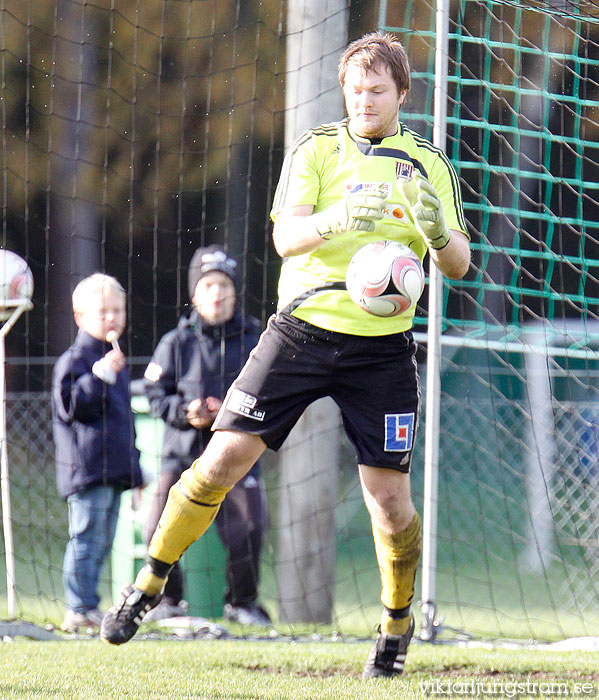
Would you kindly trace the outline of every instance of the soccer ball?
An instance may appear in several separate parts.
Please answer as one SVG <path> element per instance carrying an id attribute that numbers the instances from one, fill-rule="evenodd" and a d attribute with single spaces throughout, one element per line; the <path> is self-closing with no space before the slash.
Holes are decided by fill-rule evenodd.
<path id="1" fill-rule="evenodd" d="M 9 318 L 17 305 L 15 302 L 20 299 L 31 299 L 34 286 L 32 273 L 26 261 L 21 257 L 12 251 L 4 249 L 0 249 L 0 320 L 5 320 Z"/>
<path id="2" fill-rule="evenodd" d="M 425 274 L 419 258 L 407 245 L 393 241 L 379 241 L 365 245 L 353 255 L 346 272 L 346 286 L 351 299 L 361 308 L 374 315 L 384 317 L 393 317 L 405 312 L 416 304 L 424 289 L 425 281 Z"/>

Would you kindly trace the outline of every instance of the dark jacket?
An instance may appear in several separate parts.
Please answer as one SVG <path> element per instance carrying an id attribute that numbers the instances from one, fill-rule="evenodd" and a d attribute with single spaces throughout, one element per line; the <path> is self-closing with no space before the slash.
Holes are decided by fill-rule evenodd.
<path id="1" fill-rule="evenodd" d="M 237 312 L 228 323 L 212 326 L 203 323 L 197 311 L 193 310 L 189 317 L 181 317 L 177 327 L 162 337 L 147 368 L 144 389 L 149 402 L 152 415 L 162 419 L 165 425 L 162 458 L 162 470 L 180 471 L 190 466 L 191 462 L 200 455 L 211 436 L 210 427 L 198 430 L 189 424 L 186 417 L 187 406 L 194 399 L 213 396 L 222 400 L 233 381 L 237 376 L 258 340 L 260 330 L 258 321 L 251 317 L 242 318 Z"/>
<path id="2" fill-rule="evenodd" d="M 75 493 L 96 485 L 115 485 L 127 489 L 141 485 L 142 478 L 139 462 L 139 453 L 135 446 L 135 432 L 130 404 L 129 373 L 126 367 L 117 374 L 117 382 L 113 385 L 107 384 L 92 373 L 92 365 L 105 355 L 111 346 L 80 330 L 71 347 L 57 359 L 53 372 L 52 393 L 53 432 L 55 440 L 57 484 L 59 493 L 65 498 Z"/>

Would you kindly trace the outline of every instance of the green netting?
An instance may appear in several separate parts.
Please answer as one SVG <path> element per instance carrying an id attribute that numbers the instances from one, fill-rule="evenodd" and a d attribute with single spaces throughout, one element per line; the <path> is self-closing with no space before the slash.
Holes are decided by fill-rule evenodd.
<path id="1" fill-rule="evenodd" d="M 590 619 L 596 620 L 598 572 L 599 425 L 597 360 L 599 283 L 599 27 L 589 3 L 481 2 L 461 0 L 451 3 L 448 38 L 447 135 L 445 149 L 459 173 L 473 255 L 471 270 L 463 281 L 443 280 L 444 297 L 439 422 L 438 493 L 431 495 L 439 524 L 424 549 L 433 553 L 428 572 L 435 585 L 421 588 L 424 602 L 437 605 L 446 626 L 484 635 L 493 627 L 492 636 L 567 636 L 584 634 Z M 434 2 L 413 1 L 385 4 L 383 28 L 400 35 L 413 64 L 413 85 L 401 119 L 429 139 L 433 138 L 436 28 Z M 417 320 L 421 327 L 428 323 L 424 306 Z M 427 634 L 433 634 L 432 618 L 422 624 Z M 424 407 L 424 420 L 434 420 L 434 411 Z M 419 468 L 415 466 L 414 483 L 419 497 Z"/>
<path id="2" fill-rule="evenodd" d="M 467 331 L 469 335 L 519 337 L 526 325 L 543 320 L 561 329 L 569 318 L 592 320 L 597 319 L 599 250 L 596 243 L 599 236 L 599 126 L 597 104 L 599 81 L 599 28 L 594 20 L 575 19 L 546 5 L 517 3 L 496 2 L 478 3 L 462 1 L 452 7 L 449 35 L 448 128 L 447 150 L 460 176 L 473 253 L 473 271 L 464 281 L 445 283 L 445 330 Z M 403 114 L 404 121 L 428 137 L 432 136 L 435 29 L 434 6 L 415 0 L 387 10 L 387 29 L 401 35 L 415 68 L 412 98 Z M 577 341 L 586 344 L 595 337 L 586 323 Z M 571 15 L 582 8 L 570 4 Z"/>

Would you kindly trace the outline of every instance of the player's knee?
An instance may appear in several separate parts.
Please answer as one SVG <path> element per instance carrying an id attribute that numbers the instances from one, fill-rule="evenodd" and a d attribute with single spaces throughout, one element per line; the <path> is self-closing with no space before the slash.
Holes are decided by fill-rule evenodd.
<path id="1" fill-rule="evenodd" d="M 390 528 L 394 532 L 400 532 L 409 527 L 413 519 L 415 511 L 411 501 L 403 501 L 399 499 L 393 494 L 380 494 L 376 499 L 376 511 L 374 519 L 376 523 L 377 519 L 386 528 Z"/>
<path id="2" fill-rule="evenodd" d="M 212 484 L 221 484 L 231 488 L 246 475 L 266 448 L 265 444 L 259 436 L 240 432 L 218 430 L 213 435 L 202 455 L 191 465 L 191 469 L 198 480 L 204 480 Z"/>

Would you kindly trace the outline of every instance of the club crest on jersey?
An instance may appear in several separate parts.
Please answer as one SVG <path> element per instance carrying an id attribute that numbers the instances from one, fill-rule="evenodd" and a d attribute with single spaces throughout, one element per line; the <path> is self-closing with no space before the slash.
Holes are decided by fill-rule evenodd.
<path id="1" fill-rule="evenodd" d="M 384 450 L 387 452 L 404 452 L 412 450 L 413 446 L 415 419 L 415 414 L 413 413 L 389 414 L 385 414 L 385 445 Z"/>
<path id="2" fill-rule="evenodd" d="M 257 398 L 238 389 L 234 389 L 229 395 L 226 401 L 226 409 L 239 415 L 246 416 L 254 420 L 263 421 L 265 416 L 265 411 L 254 408 L 257 402 Z"/>
<path id="3" fill-rule="evenodd" d="M 405 162 L 396 162 L 396 174 L 398 179 L 410 180 L 412 176 L 414 169 L 413 164 Z"/>

